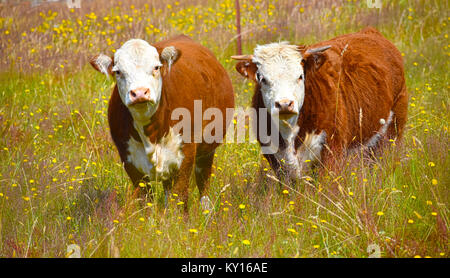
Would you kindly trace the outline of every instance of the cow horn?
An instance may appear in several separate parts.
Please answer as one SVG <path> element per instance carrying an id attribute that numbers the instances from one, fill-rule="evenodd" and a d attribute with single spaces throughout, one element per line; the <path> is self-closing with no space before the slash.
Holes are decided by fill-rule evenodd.
<path id="1" fill-rule="evenodd" d="M 253 59 L 253 55 L 235 55 L 230 57 L 233 59 L 238 60 L 251 60 Z"/>
<path id="2" fill-rule="evenodd" d="M 330 46 L 332 45 L 328 45 L 326 46 L 320 47 L 307 50 L 306 52 L 307 54 L 311 54 L 315 53 L 322 52 L 332 47 Z"/>

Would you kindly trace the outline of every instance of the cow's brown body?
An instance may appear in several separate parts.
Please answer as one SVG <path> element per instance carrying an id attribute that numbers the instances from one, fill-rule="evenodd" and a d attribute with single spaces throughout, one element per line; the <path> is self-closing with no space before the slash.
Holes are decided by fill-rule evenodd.
<path id="1" fill-rule="evenodd" d="M 151 124 L 145 127 L 145 133 L 153 144 L 158 143 L 162 137 L 166 135 L 171 127 L 179 121 L 170 120 L 172 111 L 177 108 L 187 108 L 191 114 L 192 143 L 184 143 L 182 149 L 184 158 L 179 169 L 174 177 L 164 181 L 165 190 L 172 188 L 172 192 L 177 193 L 187 205 L 189 181 L 194 164 L 196 168 L 195 173 L 196 182 L 201 196 L 207 191 L 215 150 L 219 143 L 208 144 L 204 142 L 194 144 L 194 128 L 193 124 L 194 110 L 194 100 L 202 100 L 202 112 L 211 107 L 219 108 L 225 116 L 226 108 L 234 108 L 234 95 L 231 82 L 226 71 L 209 50 L 185 36 L 178 36 L 152 45 L 160 52 L 165 46 L 174 46 L 181 54 L 180 58 L 172 65 L 170 71 L 166 68 L 163 74 L 163 82 L 161 100 L 158 109 L 151 119 Z M 121 100 L 116 85 L 109 101 L 108 116 L 111 134 L 125 168 L 132 181 L 136 186 L 144 177 L 144 173 L 140 172 L 133 164 L 128 161 L 128 142 L 131 137 L 140 142 L 139 136 L 133 125 L 133 119 L 128 109 Z M 224 116 L 223 133 L 224 135 L 227 124 Z M 209 122 L 203 121 L 203 128 Z"/>
<path id="2" fill-rule="evenodd" d="M 298 118 L 299 131 L 295 141 L 295 150 L 301 146 L 306 134 L 317 134 L 325 130 L 327 148 L 323 148 L 321 153 L 322 161 L 326 164 L 340 158 L 345 151 L 359 145 L 364 144 L 380 130 L 380 119 L 387 120 L 389 113 L 393 111 L 393 119 L 386 133 L 387 138 L 401 138 L 407 117 L 407 104 L 408 98 L 405 81 L 403 63 L 401 54 L 394 45 L 382 36 L 376 29 L 367 28 L 357 33 L 343 35 L 330 40 L 311 45 L 307 49 L 330 45 L 330 49 L 326 51 L 326 62 L 316 71 L 306 68 L 305 85 L 305 99 Z M 253 107 L 258 108 L 264 107 L 262 96 L 257 83 L 253 100 Z M 264 155 L 275 170 L 280 168 L 280 163 L 272 153 Z M 280 135 L 281 148 L 285 147 Z"/>

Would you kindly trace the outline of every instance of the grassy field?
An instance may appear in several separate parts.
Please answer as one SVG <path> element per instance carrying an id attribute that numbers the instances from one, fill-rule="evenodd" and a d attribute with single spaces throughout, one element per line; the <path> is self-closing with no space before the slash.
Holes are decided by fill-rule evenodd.
<path id="1" fill-rule="evenodd" d="M 230 56 L 236 54 L 234 1 L 191 0 L 183 1 L 82 1 L 80 9 L 69 9 L 64 2 L 31 7 L 28 3 L 0 5 L 0 257 L 66 257 L 69 244 L 79 244 L 82 257 L 367 257 L 371 255 L 386 257 L 448 257 L 450 162 L 449 155 L 449 71 L 450 41 L 448 37 L 450 21 L 449 2 L 416 0 L 383 1 L 382 10 L 368 8 L 365 1 L 335 1 L 241 0 L 243 51 L 249 54 L 257 44 L 285 40 L 295 43 L 311 43 L 358 30 L 369 25 L 376 27 L 398 47 L 404 57 L 408 90 L 410 95 L 408 121 L 403 141 L 389 143 L 377 159 L 371 160 L 357 156 L 349 157 L 343 172 L 307 176 L 296 186 L 286 184 L 281 186 L 271 178 L 274 174 L 261 154 L 257 144 L 227 144 L 218 148 L 209 192 L 216 209 L 208 214 L 200 209 L 197 189 L 192 184 L 189 202 L 189 221 L 184 219 L 176 196 L 172 196 L 166 209 L 161 184 L 153 184 L 157 194 L 154 200 L 139 202 L 130 195 L 133 189 L 110 137 L 106 117 L 107 103 L 114 81 L 94 71 L 86 61 L 97 53 L 111 54 L 126 40 L 136 37 L 154 42 L 179 33 L 187 34 L 212 50 L 228 71 L 233 82 L 238 106 L 247 107 L 254 87 L 235 72 Z"/>

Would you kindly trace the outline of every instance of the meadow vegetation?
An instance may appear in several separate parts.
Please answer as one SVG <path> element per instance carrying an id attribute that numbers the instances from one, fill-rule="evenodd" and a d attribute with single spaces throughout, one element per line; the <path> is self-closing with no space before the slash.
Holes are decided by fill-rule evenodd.
<path id="1" fill-rule="evenodd" d="M 213 211 L 201 211 L 197 189 L 192 184 L 189 202 L 189 220 L 185 219 L 177 195 L 172 195 L 165 209 L 163 187 L 157 183 L 151 184 L 156 192 L 153 200 L 138 201 L 132 195 L 132 185 L 123 168 L 109 134 L 107 119 L 107 105 L 114 81 L 94 71 L 86 61 L 99 52 L 110 55 L 128 39 L 139 37 L 152 43 L 183 32 L 213 51 L 232 79 L 238 106 L 249 107 L 254 86 L 236 72 L 230 56 L 236 54 L 236 34 L 234 1 L 191 0 L 181 1 L 82 1 L 80 9 L 69 9 L 64 2 L 32 6 L 28 3 L 0 4 L 0 257 L 65 257 L 68 244 L 79 244 L 82 257 L 367 257 L 378 249 L 382 257 L 448 257 L 450 161 L 449 156 L 449 69 L 450 41 L 448 37 L 450 21 L 449 2 L 444 0 L 411 0 L 383 1 L 383 9 L 369 9 L 365 1 L 339 0 L 335 1 L 241 0 L 243 52 L 250 53 L 257 44 L 286 40 L 298 44 L 308 44 L 359 30 L 368 25 L 375 27 L 397 46 L 404 58 L 408 91 L 410 95 L 408 120 L 403 140 L 389 142 L 374 159 L 355 154 L 347 158 L 343 172 L 310 173 L 297 184 L 279 184 L 255 142 L 223 145 L 217 149 L 209 193 L 214 205 Z"/>

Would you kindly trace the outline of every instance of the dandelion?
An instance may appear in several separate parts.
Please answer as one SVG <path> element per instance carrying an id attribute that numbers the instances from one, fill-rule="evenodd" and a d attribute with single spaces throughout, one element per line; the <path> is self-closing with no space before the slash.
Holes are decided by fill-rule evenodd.
<path id="1" fill-rule="evenodd" d="M 249 246 L 251 243 L 249 240 L 244 240 L 243 239 L 242 244 Z"/>
<path id="2" fill-rule="evenodd" d="M 244 204 L 240 204 L 239 206 L 239 210 L 240 208 L 241 210 L 245 209 L 246 206 Z"/>
<path id="3" fill-rule="evenodd" d="M 298 234 L 298 233 L 295 229 L 289 228 L 288 227 L 287 231 L 293 234 Z"/>
<path id="4" fill-rule="evenodd" d="M 114 218 L 113 223 L 118 224 L 119 222 L 119 221 L 115 219 Z"/>
<path id="5" fill-rule="evenodd" d="M 379 216 L 383 216 L 384 214 L 384 212 L 380 211 L 378 211 L 377 214 Z"/>
<path id="6" fill-rule="evenodd" d="M 191 233 L 196 234 L 198 233 L 198 230 L 196 229 L 189 229 L 190 234 Z"/>
<path id="7" fill-rule="evenodd" d="M 429 162 L 428 165 L 428 166 L 432 167 L 435 167 L 435 163 L 433 162 Z"/>
<path id="8" fill-rule="evenodd" d="M 140 216 L 139 221 L 144 222 L 145 220 L 142 216 L 141 218 Z"/>
<path id="9" fill-rule="evenodd" d="M 67 216 L 67 218 L 66 218 L 69 222 L 72 218 L 69 216 Z"/>
<path id="10" fill-rule="evenodd" d="M 144 188 L 145 186 L 145 184 L 141 182 L 137 185 L 139 185 L 139 187 Z"/>
<path id="11" fill-rule="evenodd" d="M 437 185 L 438 183 L 437 179 L 434 179 L 433 177 L 432 181 L 432 185 Z"/>
<path id="12" fill-rule="evenodd" d="M 282 191 L 282 193 L 286 195 L 289 194 L 289 191 L 285 189 L 285 190 Z"/>
<path id="13" fill-rule="evenodd" d="M 414 222 L 414 220 L 410 219 L 409 218 L 407 222 L 410 224 L 413 224 Z"/>
<path id="14" fill-rule="evenodd" d="M 319 245 L 314 245 L 313 248 L 315 249 L 317 249 L 321 246 Z"/>

